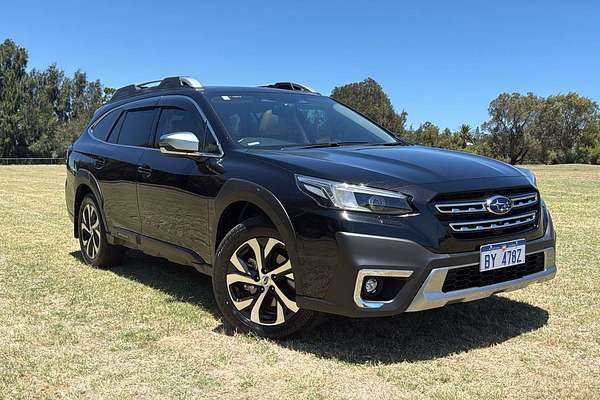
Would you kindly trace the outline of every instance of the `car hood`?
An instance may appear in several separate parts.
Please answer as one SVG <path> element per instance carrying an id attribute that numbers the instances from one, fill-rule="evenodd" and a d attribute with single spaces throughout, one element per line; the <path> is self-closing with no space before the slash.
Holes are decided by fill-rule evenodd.
<path id="1" fill-rule="evenodd" d="M 465 153 L 419 146 L 408 145 L 406 146 L 354 146 L 300 149 L 264 150 L 251 150 L 250 154 L 298 174 L 351 183 L 363 184 L 383 188 L 396 188 L 404 186 L 461 180 L 523 176 L 519 170 L 505 163 L 488 158 Z"/>

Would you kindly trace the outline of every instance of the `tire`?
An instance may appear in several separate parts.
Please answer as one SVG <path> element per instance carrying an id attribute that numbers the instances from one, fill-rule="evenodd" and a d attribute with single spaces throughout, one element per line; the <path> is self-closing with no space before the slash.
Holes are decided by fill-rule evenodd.
<path id="1" fill-rule="evenodd" d="M 217 250 L 213 274 L 213 289 L 217 304 L 227 323 L 238 331 L 249 332 L 268 338 L 281 338 L 289 336 L 312 325 L 316 321 L 317 313 L 309 310 L 299 309 L 295 302 L 295 285 L 293 267 L 279 233 L 268 221 L 261 217 L 256 217 L 245 221 L 237 225 L 224 237 Z"/>
<path id="2" fill-rule="evenodd" d="M 108 242 L 105 228 L 103 224 L 99 208 L 94 197 L 88 193 L 84 198 L 79 208 L 78 225 L 79 240 L 82 256 L 85 262 L 90 265 L 99 268 L 109 268 L 117 266 L 121 263 L 125 250 L 122 246 L 112 245 Z"/>

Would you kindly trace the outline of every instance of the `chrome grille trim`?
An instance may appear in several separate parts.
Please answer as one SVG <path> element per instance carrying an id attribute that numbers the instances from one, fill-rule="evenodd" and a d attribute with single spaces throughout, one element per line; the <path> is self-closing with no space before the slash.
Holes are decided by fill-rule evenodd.
<path id="1" fill-rule="evenodd" d="M 516 208 L 526 207 L 537 203 L 538 201 L 538 194 L 536 193 L 530 193 L 526 194 L 513 196 L 509 196 L 513 203 L 513 209 Z"/>
<path id="2" fill-rule="evenodd" d="M 441 202 L 434 205 L 437 211 L 443 214 L 456 214 L 479 213 L 487 212 L 485 205 L 487 199 L 482 199 L 484 200 L 456 202 L 447 203 Z M 526 207 L 538 203 L 538 194 L 534 192 L 532 193 L 511 195 L 506 196 L 511 199 L 513 203 L 512 209 Z"/>
<path id="3" fill-rule="evenodd" d="M 469 202 L 455 203 L 451 203 L 443 204 L 445 203 L 436 204 L 435 207 L 440 213 L 447 214 L 471 213 L 480 212 L 486 212 L 485 205 L 484 206 L 485 201 L 478 202 Z"/>
<path id="4" fill-rule="evenodd" d="M 477 232 L 498 229 L 512 228 L 513 227 L 530 224 L 536 221 L 537 212 L 533 211 L 525 214 L 501 218 L 477 221 L 469 221 L 450 223 L 449 225 L 454 232 Z"/>

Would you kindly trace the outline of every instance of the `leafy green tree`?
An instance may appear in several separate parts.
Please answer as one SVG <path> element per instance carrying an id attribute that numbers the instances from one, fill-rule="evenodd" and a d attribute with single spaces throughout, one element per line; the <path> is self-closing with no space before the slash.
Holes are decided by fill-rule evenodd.
<path id="1" fill-rule="evenodd" d="M 481 131 L 480 127 L 476 127 L 471 136 L 472 141 L 472 145 L 467 147 L 461 150 L 473 153 L 489 157 L 493 157 L 491 146 L 491 136 L 486 133 Z"/>
<path id="2" fill-rule="evenodd" d="M 596 135 L 599 115 L 599 109 L 597 103 L 588 98 L 581 96 L 576 93 L 571 92 L 567 94 L 550 96 L 543 101 L 536 122 L 536 138 L 540 146 L 540 161 L 546 163 L 551 162 L 566 163 L 587 161 L 586 157 L 585 148 L 592 146 L 597 139 Z"/>
<path id="3" fill-rule="evenodd" d="M 18 157 L 27 155 L 27 143 L 21 136 L 23 124 L 23 115 L 20 111 L 20 105 L 22 101 L 24 92 L 25 81 L 27 77 L 26 68 L 28 56 L 26 50 L 8 38 L 0 46 L 0 157 Z"/>
<path id="4" fill-rule="evenodd" d="M 26 79 L 25 89 L 20 107 L 20 112 L 22 116 L 23 128 L 20 134 L 21 139 L 27 143 L 27 157 L 45 157 L 52 153 L 55 144 L 57 127 L 60 123 L 56 117 L 56 113 L 51 99 L 55 94 L 53 88 L 55 83 L 52 79 L 50 71 L 41 71 L 33 70 L 28 75 Z"/>
<path id="5" fill-rule="evenodd" d="M 504 159 L 513 164 L 521 163 L 531 150 L 534 142 L 533 132 L 542 101 L 539 97 L 529 93 L 527 95 L 502 93 L 490 103 L 489 108 L 490 119 L 483 124 L 483 128 L 490 134 L 490 148 L 493 155 L 498 158 Z"/>
<path id="6" fill-rule="evenodd" d="M 352 83 L 334 88 L 331 93 L 331 97 L 355 109 L 378 123 L 392 132 L 402 135 L 405 131 L 405 125 L 407 113 L 403 111 L 398 115 L 394 109 L 389 98 L 378 83 L 370 77 L 361 82 Z"/>
<path id="7" fill-rule="evenodd" d="M 0 45 L 0 157 L 57 157 L 63 154 L 68 146 L 80 133 L 95 110 L 106 100 L 114 90 L 103 87 L 99 81 L 88 81 L 86 74 L 81 71 L 76 71 L 72 78 L 67 77 L 56 65 L 51 65 L 45 70 L 33 70 L 27 73 L 27 51 L 8 39 Z"/>
<path id="8" fill-rule="evenodd" d="M 424 145 L 434 147 L 439 147 L 439 140 L 440 132 L 438 127 L 433 123 L 428 121 L 420 125 L 414 132 L 413 136 L 415 142 Z"/>
<path id="9" fill-rule="evenodd" d="M 466 124 L 462 124 L 459 128 L 459 129 L 456 135 L 457 135 L 460 147 L 462 149 L 466 148 L 468 144 L 473 142 L 470 125 Z"/>
<path id="10" fill-rule="evenodd" d="M 108 87 L 104 87 L 103 90 L 103 98 L 104 102 L 109 102 L 116 90 L 115 88 Z"/>
<path id="11" fill-rule="evenodd" d="M 452 131 L 448 128 L 444 128 L 441 133 L 440 132 L 436 140 L 437 142 L 437 147 L 445 148 L 450 149 L 454 149 L 456 148 L 454 135 L 453 135 Z"/>

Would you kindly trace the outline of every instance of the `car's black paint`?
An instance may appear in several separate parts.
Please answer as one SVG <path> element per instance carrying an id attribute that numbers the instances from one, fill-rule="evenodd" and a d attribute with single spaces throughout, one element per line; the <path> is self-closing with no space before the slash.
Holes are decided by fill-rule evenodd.
<path id="1" fill-rule="evenodd" d="M 327 279 L 329 289 L 324 296 L 301 295 L 297 299 L 298 304 L 309 309 L 316 309 L 324 312 L 356 317 L 388 316 L 397 314 L 405 311 L 432 269 L 456 265 L 476 265 L 479 261 L 479 251 L 462 252 L 454 255 L 443 254 L 430 251 L 411 240 L 393 238 L 382 236 L 362 236 L 337 231 L 335 240 L 338 259 L 326 268 L 327 275 L 321 274 L 320 279 Z M 353 300 L 353 292 L 356 275 L 361 268 L 374 268 L 410 270 L 414 273 L 390 303 L 374 311 L 357 308 Z M 527 251 L 533 253 L 554 246 L 555 236 L 549 213 L 544 209 L 544 217 L 547 228 L 544 235 L 527 243 Z M 318 247 L 320 251 L 327 251 L 327 247 L 323 243 Z M 323 263 L 323 258 L 310 261 Z M 304 250 L 308 254 L 318 248 Z M 329 241 L 331 247 L 335 241 Z"/>
<path id="2" fill-rule="evenodd" d="M 356 183 L 361 183 L 380 188 L 400 189 L 406 186 L 475 179 L 487 179 L 510 176 L 515 177 L 523 177 L 516 169 L 498 161 L 466 153 L 416 146 L 350 146 L 346 147 L 303 149 L 292 149 L 273 151 L 256 151 L 257 156 L 270 160 L 284 168 L 303 174 L 311 176 L 317 175 L 327 179 Z"/>
<path id="3" fill-rule="evenodd" d="M 364 311 L 351 306 L 351 297 L 340 303 L 341 294 L 346 296 L 356 277 L 356 267 L 348 268 L 347 264 L 356 265 L 355 245 L 340 239 L 341 232 L 399 239 L 433 254 L 474 252 L 490 239 L 462 239 L 452 235 L 434 214 L 430 202 L 441 194 L 519 187 L 537 191 L 517 169 L 497 161 L 468 154 L 416 146 L 357 146 L 307 149 L 253 150 L 240 146 L 228 136 L 224 126 L 206 99 L 210 95 L 240 91 L 280 91 L 266 88 L 208 88 L 201 91 L 190 89 L 163 91 L 158 95 L 150 94 L 107 104 L 98 110 L 68 155 L 66 197 L 68 211 L 76 220 L 78 193 L 89 189 L 96 197 L 103 212 L 110 241 L 193 266 L 209 275 L 220 235 L 219 228 L 223 217 L 236 203 L 245 202 L 262 211 L 278 229 L 285 241 L 293 263 L 299 306 L 350 315 L 363 315 Z M 124 146 L 99 140 L 87 129 L 110 110 L 169 105 L 169 95 L 179 107 L 183 96 L 198 105 L 223 149 L 223 156 L 187 157 L 163 154 L 155 146 L 157 131 L 148 132 L 147 147 Z M 410 196 L 417 213 L 402 217 L 350 212 L 324 208 L 297 188 L 295 173 L 398 191 Z M 546 231 L 547 218 L 544 214 L 530 231 L 494 237 L 494 242 L 517 238 L 540 239 Z M 419 286 L 431 265 L 423 265 L 422 274 L 404 289 L 409 291 Z M 381 262 L 392 263 L 394 258 L 384 257 Z M 401 267 L 401 260 L 388 267 Z M 155 131 L 159 112 L 152 126 Z M 389 252 L 401 256 L 402 250 Z"/>

